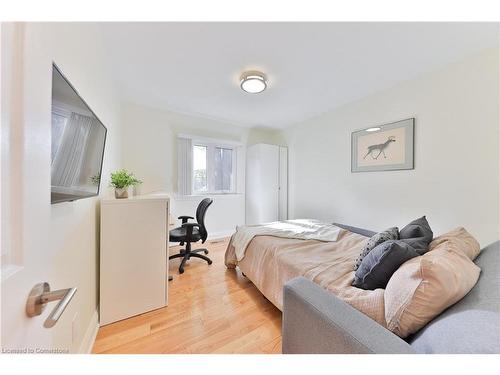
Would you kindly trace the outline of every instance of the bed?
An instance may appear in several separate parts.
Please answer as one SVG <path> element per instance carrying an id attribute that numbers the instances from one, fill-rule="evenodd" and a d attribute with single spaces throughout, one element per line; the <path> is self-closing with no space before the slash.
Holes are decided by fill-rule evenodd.
<path id="1" fill-rule="evenodd" d="M 234 247 L 232 243 L 234 235 L 229 243 L 225 255 L 225 263 L 228 268 L 233 269 L 237 267 L 249 278 L 265 297 L 282 311 L 283 305 L 283 287 L 286 282 L 298 276 L 303 276 L 331 292 L 355 308 L 385 327 L 384 306 L 384 289 L 364 290 L 351 286 L 354 276 L 354 263 L 362 247 L 373 233 L 337 224 L 341 228 L 336 242 L 326 242 L 315 240 L 292 239 L 265 235 L 260 235 L 253 238 L 246 248 L 245 256 L 239 262 L 236 256 Z"/>

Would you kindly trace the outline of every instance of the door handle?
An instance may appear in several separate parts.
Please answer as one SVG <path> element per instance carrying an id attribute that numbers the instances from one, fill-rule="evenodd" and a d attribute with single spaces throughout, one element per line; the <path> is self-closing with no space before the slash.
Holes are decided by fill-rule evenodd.
<path id="1" fill-rule="evenodd" d="M 52 328 L 57 322 L 76 292 L 77 288 L 62 289 L 54 291 L 50 291 L 50 285 L 45 282 L 34 285 L 28 297 L 26 305 L 26 313 L 28 317 L 32 317 L 40 315 L 46 307 L 47 303 L 59 300 L 58 304 L 55 307 L 44 322 L 44 328 Z"/>

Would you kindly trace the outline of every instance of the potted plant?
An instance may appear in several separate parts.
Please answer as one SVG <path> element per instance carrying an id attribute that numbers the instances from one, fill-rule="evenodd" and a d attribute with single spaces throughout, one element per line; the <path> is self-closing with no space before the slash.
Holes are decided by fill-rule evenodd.
<path id="1" fill-rule="evenodd" d="M 90 177 L 91 181 L 93 185 L 99 185 L 100 181 L 100 175 L 98 174 L 95 175 Z"/>
<path id="2" fill-rule="evenodd" d="M 130 186 L 134 186 L 143 182 L 138 180 L 133 174 L 124 169 L 122 169 L 111 173 L 111 179 L 110 186 L 115 187 L 115 198 L 119 199 L 128 198 L 128 189 Z"/>

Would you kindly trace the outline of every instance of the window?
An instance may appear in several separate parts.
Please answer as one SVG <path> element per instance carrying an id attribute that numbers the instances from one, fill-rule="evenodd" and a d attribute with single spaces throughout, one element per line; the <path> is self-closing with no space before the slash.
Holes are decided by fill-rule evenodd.
<path id="1" fill-rule="evenodd" d="M 69 118 L 71 117 L 71 112 L 67 111 L 58 108 L 52 107 L 52 125 L 51 129 L 52 131 L 51 158 L 51 162 L 53 162 L 55 156 L 59 148 L 63 135 L 65 129 Z"/>
<path id="2" fill-rule="evenodd" d="M 238 147 L 230 142 L 226 142 L 221 140 L 189 138 L 179 137 L 178 144 L 178 190 L 181 195 L 213 194 L 236 193 L 236 189 L 237 151 Z"/>
<path id="3" fill-rule="evenodd" d="M 193 190 L 200 193 L 203 192 L 207 192 L 208 188 L 207 179 L 207 146 L 199 145 L 193 145 Z"/>
<path id="4" fill-rule="evenodd" d="M 215 191 L 223 191 L 221 192 L 231 191 L 233 169 L 232 168 L 232 156 L 233 150 L 228 148 L 215 147 L 214 162 L 214 172 L 215 184 L 214 182 Z"/>

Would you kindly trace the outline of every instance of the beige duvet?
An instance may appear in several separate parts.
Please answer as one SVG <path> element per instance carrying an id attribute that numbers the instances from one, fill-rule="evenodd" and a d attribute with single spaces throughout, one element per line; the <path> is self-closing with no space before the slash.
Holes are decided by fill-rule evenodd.
<path id="1" fill-rule="evenodd" d="M 269 236 L 255 236 L 247 247 L 244 258 L 238 262 L 234 252 L 234 248 L 230 241 L 225 256 L 225 263 L 228 268 L 238 267 L 275 306 L 282 310 L 283 298 L 283 285 L 292 278 L 299 276 L 303 276 L 323 287 L 385 327 L 384 304 L 384 289 L 368 290 L 362 290 L 351 285 L 354 278 L 353 266 L 361 248 L 368 239 L 363 236 L 342 229 L 336 242 L 324 242 L 313 240 L 302 240 L 281 238 Z"/>

